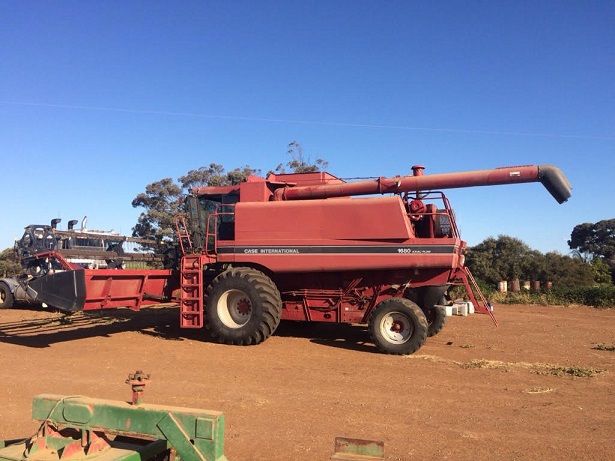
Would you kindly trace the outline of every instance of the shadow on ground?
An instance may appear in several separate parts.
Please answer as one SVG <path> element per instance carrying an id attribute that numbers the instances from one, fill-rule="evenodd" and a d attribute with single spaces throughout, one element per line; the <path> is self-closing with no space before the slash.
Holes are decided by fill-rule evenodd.
<path id="1" fill-rule="evenodd" d="M 99 311 L 89 313 L 81 312 L 69 315 L 47 311 L 44 317 L 40 317 L 40 312 L 36 318 L 7 322 L 0 322 L 0 342 L 38 348 L 48 347 L 53 344 L 92 337 L 108 337 L 114 334 L 131 331 L 169 339 L 195 338 L 200 339 L 204 336 L 201 332 L 180 330 L 177 325 L 177 308 L 145 308 L 138 312 L 134 312 L 127 309 L 120 309 L 109 312 Z M 24 316 L 28 316 L 28 309 L 22 308 Z"/>
<path id="2" fill-rule="evenodd" d="M 71 315 L 48 311 L 41 318 L 39 309 L 35 318 L 6 322 L 0 322 L 0 342 L 35 348 L 45 348 L 53 344 L 72 341 L 92 337 L 109 337 L 115 334 L 133 331 L 167 340 L 182 340 L 187 339 L 212 342 L 204 330 L 179 329 L 177 306 L 167 307 L 142 308 L 139 312 L 123 309 L 108 311 L 79 312 Z M 373 352 L 377 349 L 369 342 L 369 336 L 365 327 L 343 324 L 337 324 L 282 321 L 274 336 L 285 337 L 305 338 L 316 344 L 332 347 L 352 350 Z M 19 308 L 26 318 L 33 307 L 23 306 Z"/>
<path id="3" fill-rule="evenodd" d="M 308 322 L 282 321 L 274 336 L 302 338 L 308 339 L 313 343 L 325 346 L 364 352 L 377 352 L 376 348 L 370 341 L 369 334 L 365 326 L 319 322 Z"/>

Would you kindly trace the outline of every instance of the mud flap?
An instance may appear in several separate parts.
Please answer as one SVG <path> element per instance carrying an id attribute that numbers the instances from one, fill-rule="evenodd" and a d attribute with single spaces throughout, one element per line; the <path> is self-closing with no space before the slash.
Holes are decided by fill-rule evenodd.
<path id="1" fill-rule="evenodd" d="M 74 312 L 82 309 L 84 305 L 86 297 L 85 270 L 69 270 L 45 276 L 29 281 L 28 286 L 28 293 L 31 294 L 36 302 L 44 303 L 55 308 L 65 311 Z"/>

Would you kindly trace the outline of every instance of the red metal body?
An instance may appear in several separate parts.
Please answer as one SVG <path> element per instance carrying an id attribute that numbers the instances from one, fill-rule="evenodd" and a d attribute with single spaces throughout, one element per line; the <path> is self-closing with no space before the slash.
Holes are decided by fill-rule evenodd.
<path id="1" fill-rule="evenodd" d="M 171 300 L 173 292 L 177 287 L 178 272 L 171 270 L 135 270 L 113 269 L 85 269 L 69 262 L 57 251 L 40 252 L 32 258 L 40 263 L 41 275 L 25 282 L 33 299 L 66 310 L 95 310 L 125 307 L 138 311 L 143 306 L 157 304 Z"/>
<path id="2" fill-rule="evenodd" d="M 122 307 L 127 307 L 133 310 L 138 310 L 144 306 L 156 304 L 171 300 L 173 290 L 176 286 L 177 271 L 167 270 L 129 270 L 107 269 L 102 270 L 84 269 L 86 293 L 83 310 L 111 309 Z"/>
<path id="3" fill-rule="evenodd" d="M 218 206 L 204 218 L 205 236 L 201 245 L 193 251 L 186 251 L 191 272 L 196 266 L 207 267 L 213 277 L 228 265 L 252 267 L 266 273 L 280 290 L 283 303 L 282 318 L 296 320 L 365 323 L 373 307 L 389 297 L 400 297 L 423 287 L 443 287 L 457 283 L 464 284 L 478 311 L 488 313 L 490 309 L 463 263 L 466 244 L 461 240 L 449 202 L 440 189 L 542 181 L 558 201 L 566 201 L 571 188 L 564 176 L 554 167 L 522 166 L 470 172 L 424 175 L 422 166 L 413 167 L 414 176 L 384 178 L 348 183 L 328 173 L 270 175 L 267 179 L 252 177 L 238 186 L 196 188 L 193 193 L 202 202 L 212 202 Z M 182 327 L 197 327 L 202 325 L 203 300 L 193 297 L 194 288 L 187 284 L 182 290 Z M 384 197 L 352 198 L 370 194 L 394 194 Z M 220 231 L 223 224 L 227 227 L 226 235 Z M 190 275 L 181 278 L 195 282 Z"/>

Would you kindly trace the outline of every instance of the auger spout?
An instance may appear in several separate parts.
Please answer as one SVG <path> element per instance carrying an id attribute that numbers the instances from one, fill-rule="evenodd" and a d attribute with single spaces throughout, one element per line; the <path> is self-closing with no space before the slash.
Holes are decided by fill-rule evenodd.
<path id="1" fill-rule="evenodd" d="M 386 177 L 349 183 L 328 184 L 301 186 L 288 186 L 276 189 L 274 200 L 303 200 L 375 194 L 395 193 L 483 186 L 537 182 L 541 182 L 556 200 L 560 204 L 566 201 L 571 195 L 571 184 L 560 169 L 552 165 L 526 165 L 483 170 L 426 175 L 422 174 L 423 167 L 414 167 L 415 175 L 409 176 Z"/>

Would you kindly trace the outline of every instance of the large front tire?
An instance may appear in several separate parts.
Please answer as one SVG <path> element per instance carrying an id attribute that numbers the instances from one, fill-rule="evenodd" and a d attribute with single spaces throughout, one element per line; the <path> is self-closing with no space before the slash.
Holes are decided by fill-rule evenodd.
<path id="1" fill-rule="evenodd" d="M 427 337 L 428 327 L 427 320 L 422 310 L 413 302 L 404 298 L 391 298 L 380 303 L 375 307 L 370 316 L 368 327 L 372 340 L 379 350 L 388 354 L 407 355 L 416 352 L 424 343 Z"/>
<path id="2" fill-rule="evenodd" d="M 270 278 L 260 271 L 250 268 L 230 268 L 216 277 L 209 286 L 207 291 L 206 320 L 206 327 L 212 337 L 219 342 L 228 344 L 245 345 L 257 344 L 268 338 L 276 329 L 280 322 L 282 305 L 280 294 L 276 286 Z"/>
<path id="3" fill-rule="evenodd" d="M 9 308 L 13 307 L 14 303 L 14 297 L 8 285 L 4 282 L 0 282 L 0 309 L 5 308 Z"/>

